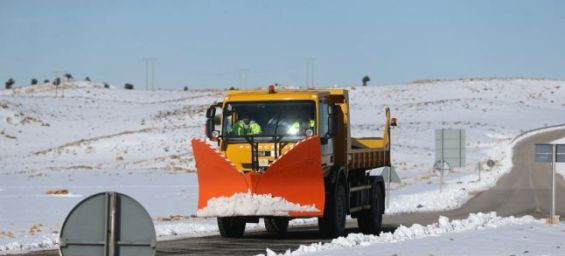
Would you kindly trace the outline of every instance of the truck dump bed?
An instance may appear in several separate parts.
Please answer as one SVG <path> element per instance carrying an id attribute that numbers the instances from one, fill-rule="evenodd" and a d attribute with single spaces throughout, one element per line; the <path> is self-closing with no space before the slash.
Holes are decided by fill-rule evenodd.
<path id="1" fill-rule="evenodd" d="M 378 168 L 386 166 L 390 166 L 390 112 L 388 108 L 386 108 L 386 121 L 384 135 L 383 137 L 351 137 L 351 147 L 349 151 L 350 160 L 348 164 L 349 170 L 364 170 Z"/>
<path id="2" fill-rule="evenodd" d="M 390 165 L 390 152 L 388 143 L 383 138 L 379 137 L 363 137 L 361 138 L 352 138 L 351 143 L 350 155 L 351 157 L 349 164 L 349 170 L 363 170 L 377 168 Z"/>
<path id="3" fill-rule="evenodd" d="M 335 101 L 340 106 L 343 117 L 341 126 L 344 131 L 337 136 L 337 142 L 335 148 L 343 148 L 343 155 L 336 153 L 336 163 L 342 165 L 347 165 L 349 171 L 360 171 L 388 166 L 390 166 L 390 126 L 395 125 L 395 121 L 391 123 L 390 108 L 385 108 L 386 122 L 384 126 L 384 134 L 380 137 L 351 137 L 350 115 L 348 91 L 343 89 L 331 89 L 330 93 L 334 103 Z M 379 126 L 376 123 L 375 127 Z"/>

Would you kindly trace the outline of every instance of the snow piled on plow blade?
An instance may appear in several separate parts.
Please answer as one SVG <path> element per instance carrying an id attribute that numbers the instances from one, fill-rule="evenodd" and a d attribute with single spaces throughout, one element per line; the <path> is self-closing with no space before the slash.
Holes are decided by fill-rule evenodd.
<path id="1" fill-rule="evenodd" d="M 287 151 L 278 158 L 274 160 L 264 172 L 240 172 L 233 163 L 205 141 L 196 139 L 192 140 L 193 151 L 195 158 L 198 180 L 199 198 L 197 216 L 271 216 L 318 217 L 323 215 L 325 200 L 324 180 L 321 161 L 321 149 L 319 137 L 313 136 L 297 142 Z M 211 201 L 215 201 L 216 205 L 210 205 Z M 304 206 L 310 206 L 310 208 L 301 208 Z M 219 212 L 224 214 L 213 214 Z"/>
<path id="2" fill-rule="evenodd" d="M 281 197 L 276 197 L 269 194 L 253 194 L 249 192 L 247 193 L 237 193 L 229 197 L 218 197 L 209 199 L 206 207 L 197 211 L 196 215 L 200 217 L 213 217 L 242 216 L 289 216 L 289 212 L 317 212 L 321 211 L 313 205 L 302 205 L 290 202 Z"/>

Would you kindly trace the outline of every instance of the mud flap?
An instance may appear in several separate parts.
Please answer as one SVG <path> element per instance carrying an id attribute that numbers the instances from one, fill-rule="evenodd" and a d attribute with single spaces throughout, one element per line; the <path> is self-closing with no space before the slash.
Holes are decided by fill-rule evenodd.
<path id="1" fill-rule="evenodd" d="M 275 197 L 280 197 L 290 202 L 304 206 L 313 206 L 319 211 L 297 212 L 290 211 L 288 216 L 299 217 L 314 217 L 323 215 L 325 198 L 323 173 L 321 166 L 321 150 L 319 137 L 313 136 L 298 142 L 288 151 L 277 159 L 262 173 L 253 172 L 245 173 L 239 172 L 231 162 L 203 141 L 199 140 L 192 140 L 193 151 L 195 159 L 199 185 L 199 193 L 198 210 L 205 208 L 209 199 L 222 196 L 229 197 L 237 193 L 244 193 L 248 192 L 258 195 L 264 195 L 269 194 Z"/>

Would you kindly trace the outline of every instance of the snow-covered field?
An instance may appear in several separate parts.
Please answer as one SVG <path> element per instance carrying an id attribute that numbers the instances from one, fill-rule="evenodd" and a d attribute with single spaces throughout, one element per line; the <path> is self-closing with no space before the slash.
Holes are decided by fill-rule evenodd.
<path id="1" fill-rule="evenodd" d="M 68 82 L 63 97 L 55 97 L 55 91 L 47 84 L 13 90 L 0 90 L 0 253 L 55 247 L 60 225 L 68 211 L 85 196 L 98 192 L 111 190 L 126 193 L 141 202 L 154 218 L 159 239 L 168 239 L 181 236 L 196 236 L 217 233 L 214 219 L 196 218 L 197 184 L 189 139 L 203 136 L 204 113 L 207 106 L 223 97 L 222 90 L 152 91 L 105 89 L 101 84 L 82 82 Z M 404 182 L 393 186 L 388 213 L 438 210 L 457 207 L 470 198 L 474 192 L 491 187 L 501 175 L 509 170 L 511 139 L 525 130 L 561 123 L 565 120 L 565 81 L 520 79 L 474 79 L 376 87 L 356 87 L 351 89 L 353 136 L 381 136 L 384 119 L 384 106 L 388 105 L 400 124 L 393 131 L 393 162 Z M 446 178 L 443 192 L 439 193 L 439 179 L 431 172 L 434 156 L 434 132 L 435 128 L 465 128 L 467 133 L 467 166 L 450 173 Z M 480 182 L 475 170 L 477 162 L 493 158 L 499 164 L 492 170 L 483 171 Z M 54 189 L 66 189 L 70 192 L 65 195 L 46 193 Z M 261 229 L 260 225 L 248 226 Z"/>

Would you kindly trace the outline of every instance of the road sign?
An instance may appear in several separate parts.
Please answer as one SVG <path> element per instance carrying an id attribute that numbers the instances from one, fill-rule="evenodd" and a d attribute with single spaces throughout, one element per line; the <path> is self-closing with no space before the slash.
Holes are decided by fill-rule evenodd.
<path id="1" fill-rule="evenodd" d="M 487 163 L 486 161 L 488 167 L 491 168 L 495 166 L 496 162 L 494 160 L 490 159 L 488 161 L 487 159 Z"/>
<path id="2" fill-rule="evenodd" d="M 535 160 L 536 162 L 545 163 L 550 163 L 554 160 L 552 159 L 553 151 L 553 145 L 551 144 L 536 144 L 535 147 Z"/>
<path id="3" fill-rule="evenodd" d="M 393 166 L 390 167 L 386 166 L 388 167 L 384 167 L 381 174 L 382 175 L 385 182 L 396 183 L 401 183 L 401 180 L 394 168 Z"/>
<path id="4" fill-rule="evenodd" d="M 451 169 L 449 163 L 450 162 L 439 160 L 434 163 L 433 168 L 434 173 L 438 176 L 443 176 L 449 174 L 449 172 Z"/>
<path id="5" fill-rule="evenodd" d="M 465 153 L 465 129 L 435 129 L 435 162 L 440 161 L 444 161 L 448 163 L 450 167 L 464 167 L 466 158 Z"/>
<path id="6" fill-rule="evenodd" d="M 555 159 L 556 157 L 556 162 L 565 162 L 565 144 L 556 144 L 556 154 Z"/>
<path id="7" fill-rule="evenodd" d="M 114 192 L 105 192 L 93 195 L 78 203 L 71 211 L 64 221 L 60 234 L 60 252 L 62 256 L 69 255 L 130 256 L 154 256 L 156 249 L 156 235 L 152 219 L 145 209 L 134 199 L 126 195 Z"/>

